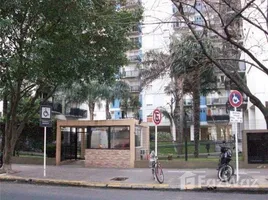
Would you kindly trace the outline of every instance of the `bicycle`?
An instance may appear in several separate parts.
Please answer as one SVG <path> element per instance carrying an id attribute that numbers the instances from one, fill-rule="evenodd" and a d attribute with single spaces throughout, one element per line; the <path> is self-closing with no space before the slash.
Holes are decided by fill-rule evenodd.
<path id="1" fill-rule="evenodd" d="M 154 152 L 152 152 L 150 156 L 150 158 L 152 170 L 153 179 L 155 179 L 156 178 L 159 183 L 162 184 L 164 181 L 164 177 L 163 170 L 159 161 L 157 157 L 157 156 L 154 155 Z"/>

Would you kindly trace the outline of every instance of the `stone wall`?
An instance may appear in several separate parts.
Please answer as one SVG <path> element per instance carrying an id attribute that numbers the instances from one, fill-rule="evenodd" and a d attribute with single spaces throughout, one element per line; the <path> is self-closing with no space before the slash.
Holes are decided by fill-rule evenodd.
<path id="1" fill-rule="evenodd" d="M 135 165 L 133 164 L 130 163 L 130 150 L 119 150 L 91 149 L 86 149 L 85 158 L 85 166 L 88 167 L 92 167 L 119 168 L 130 168 Z"/>

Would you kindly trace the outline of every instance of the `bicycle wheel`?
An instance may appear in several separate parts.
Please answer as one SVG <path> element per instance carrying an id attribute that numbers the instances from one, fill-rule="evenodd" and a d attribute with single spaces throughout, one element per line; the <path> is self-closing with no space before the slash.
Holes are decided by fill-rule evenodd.
<path id="1" fill-rule="evenodd" d="M 224 165 L 219 169 L 218 174 L 218 178 L 223 182 L 229 181 L 233 173 L 233 169 L 232 166 L 228 165 Z"/>
<path id="2" fill-rule="evenodd" d="M 164 181 L 164 176 L 162 168 L 160 164 L 161 163 L 157 163 L 155 166 L 155 175 L 157 180 L 161 185 Z"/>
<path id="3" fill-rule="evenodd" d="M 228 164 L 226 165 L 231 168 L 232 173 L 230 174 L 234 175 L 234 169 L 232 165 Z"/>
<path id="4" fill-rule="evenodd" d="M 155 161 L 153 161 L 151 166 L 152 168 L 152 174 L 154 180 L 155 178 Z"/>

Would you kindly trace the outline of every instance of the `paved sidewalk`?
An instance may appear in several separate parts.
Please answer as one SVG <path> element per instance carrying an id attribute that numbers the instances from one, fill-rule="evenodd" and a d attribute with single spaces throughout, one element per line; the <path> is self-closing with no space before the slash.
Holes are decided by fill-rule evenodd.
<path id="1" fill-rule="evenodd" d="M 12 167 L 15 173 L 11 174 L 0 174 L 0 181 L 11 181 L 40 184 L 61 185 L 88 187 L 115 188 L 136 189 L 183 190 L 201 190 L 205 191 L 209 190 L 224 191 L 268 192 L 268 169 L 240 169 L 240 176 L 239 181 L 237 184 L 235 175 L 229 182 L 220 182 L 217 177 L 217 169 L 164 169 L 165 182 L 162 185 L 153 179 L 149 168 L 122 169 L 100 168 L 87 168 L 77 165 L 47 166 L 46 171 L 46 177 L 44 177 L 44 170 L 42 165 L 23 165 L 13 164 Z"/>

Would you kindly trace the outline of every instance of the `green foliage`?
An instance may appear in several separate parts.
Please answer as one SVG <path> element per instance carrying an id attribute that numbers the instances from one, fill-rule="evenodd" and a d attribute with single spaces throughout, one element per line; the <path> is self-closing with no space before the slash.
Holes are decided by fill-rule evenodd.
<path id="1" fill-rule="evenodd" d="M 0 99 L 6 98 L 8 103 L 8 109 L 6 115 L 6 124 L 7 130 L 6 134 L 9 139 L 6 143 L 6 152 L 12 152 L 12 143 L 16 142 L 23 128 L 30 120 L 35 118 L 38 111 L 39 99 L 42 93 L 46 93 L 48 98 L 55 92 L 57 88 L 63 85 L 71 85 L 76 81 L 80 81 L 91 84 L 91 80 L 102 82 L 108 80 L 112 80 L 118 72 L 119 67 L 127 63 L 125 52 L 129 47 L 128 34 L 133 25 L 137 24 L 141 18 L 141 9 L 116 11 L 115 6 L 115 1 L 111 0 L 104 1 L 72 0 L 47 0 L 43 1 L 39 0 L 19 0 L 15 1 L 5 0 L 1 0 L 0 17 L 1 46 L 0 53 Z"/>
<path id="2" fill-rule="evenodd" d="M 170 142 L 166 141 L 167 142 L 161 142 L 159 139 L 158 144 L 158 150 L 159 156 L 165 156 L 172 155 L 177 156 L 177 152 L 175 152 L 174 145 L 170 140 Z M 187 148 L 188 154 L 194 154 L 195 149 L 194 144 L 194 142 L 188 142 L 187 144 L 188 150 Z M 202 143 L 202 141 L 199 146 L 199 153 L 205 154 L 207 155 L 206 143 Z M 211 144 L 210 147 L 210 153 L 214 153 L 215 151 L 215 144 Z M 184 153 L 185 148 L 185 144 L 183 143 L 179 144 L 175 144 L 175 146 L 180 145 L 182 146 L 182 153 Z M 155 147 L 155 145 L 154 141 L 151 141 L 150 144 L 150 148 L 152 151 Z"/>
<path id="3" fill-rule="evenodd" d="M 49 157 L 54 158 L 56 155 L 56 144 L 47 144 L 46 149 L 46 153 L 48 158 Z"/>
<path id="4" fill-rule="evenodd" d="M 215 67 L 207 58 L 203 53 L 201 47 L 194 37 L 190 35 L 186 35 L 181 37 L 183 38 L 172 37 L 172 40 L 170 48 L 171 50 L 171 56 L 173 61 L 171 65 L 172 75 L 183 76 L 185 77 L 184 82 L 184 93 L 191 93 L 193 88 L 196 87 L 196 84 L 200 84 L 200 93 L 204 95 L 212 91 L 216 91 L 217 87 L 216 82 L 217 84 L 216 76 L 214 75 L 214 71 Z M 216 55 L 216 52 L 211 41 L 204 39 L 204 44 L 208 51 L 209 55 Z M 194 75 L 198 69 L 200 72 L 200 83 L 195 83 L 195 79 Z"/>

